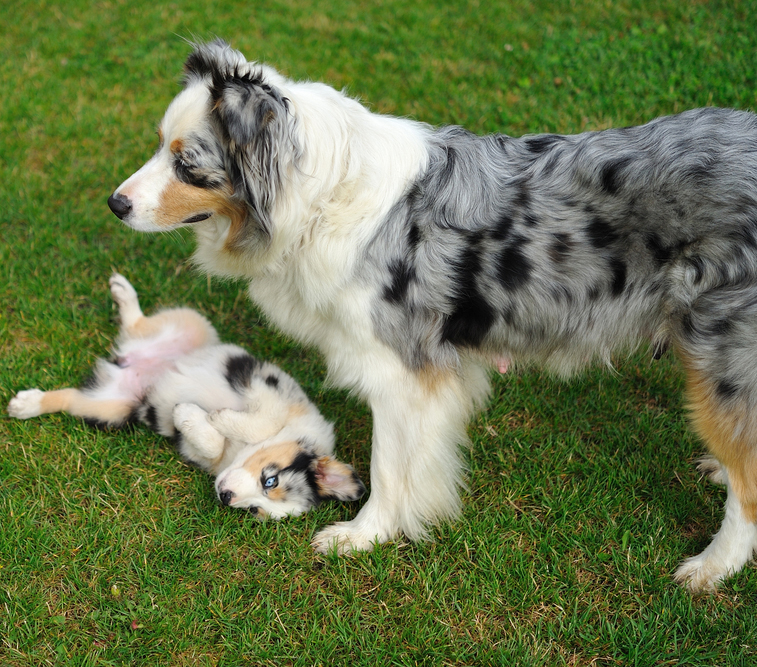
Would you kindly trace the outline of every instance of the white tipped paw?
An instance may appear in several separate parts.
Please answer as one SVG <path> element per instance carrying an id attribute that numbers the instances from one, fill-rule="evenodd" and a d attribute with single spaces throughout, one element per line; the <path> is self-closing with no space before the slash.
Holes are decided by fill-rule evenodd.
<path id="1" fill-rule="evenodd" d="M 207 413 L 196 404 L 186 403 L 181 403 L 174 406 L 172 416 L 175 428 L 181 432 L 186 433 L 192 430 L 199 424 L 205 424 Z"/>
<path id="2" fill-rule="evenodd" d="M 694 594 L 713 592 L 721 581 L 732 571 L 702 554 L 683 560 L 673 576 L 674 580 Z"/>
<path id="3" fill-rule="evenodd" d="M 208 423 L 217 428 L 220 427 L 222 428 L 232 420 L 236 411 L 229 408 L 223 408 L 225 409 L 215 410 L 207 413 L 206 419 Z"/>
<path id="4" fill-rule="evenodd" d="M 111 277 L 109 281 L 111 293 L 115 301 L 120 305 L 130 305 L 138 302 L 138 298 L 136 290 L 124 276 L 115 272 Z"/>
<path id="5" fill-rule="evenodd" d="M 697 461 L 697 470 L 703 475 L 709 478 L 710 482 L 720 485 L 726 485 L 728 482 L 728 476 L 726 470 L 715 457 L 709 456 L 705 456 Z"/>
<path id="6" fill-rule="evenodd" d="M 381 541 L 376 535 L 370 536 L 353 527 L 351 522 L 339 522 L 327 527 L 316 534 L 311 544 L 317 553 L 328 554 L 347 555 L 362 551 L 366 552 L 372 551 L 377 543 Z"/>
<path id="7" fill-rule="evenodd" d="M 42 414 L 41 403 L 44 392 L 38 389 L 21 390 L 9 403 L 7 409 L 8 414 L 13 417 L 20 419 L 26 419 L 38 416 Z"/>

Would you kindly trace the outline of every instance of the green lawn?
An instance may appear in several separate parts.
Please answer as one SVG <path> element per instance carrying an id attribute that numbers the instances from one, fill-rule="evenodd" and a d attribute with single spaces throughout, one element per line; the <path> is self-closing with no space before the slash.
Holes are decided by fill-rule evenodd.
<path id="1" fill-rule="evenodd" d="M 496 379 L 492 406 L 470 428 L 472 443 L 464 516 L 423 544 L 393 543 L 354 558 L 316 557 L 308 543 L 318 527 L 354 515 L 356 507 L 327 505 L 302 518 L 261 524 L 248 514 L 217 506 L 209 476 L 183 464 L 165 441 L 141 428 L 115 433 L 91 431 L 75 418 L 58 415 L 21 422 L 0 416 L 0 665 L 565 665 L 757 665 L 757 571 L 749 566 L 714 595 L 694 599 L 672 583 L 670 574 L 682 558 L 700 551 L 718 527 L 725 493 L 699 479 L 692 463 L 703 449 L 687 428 L 680 366 L 669 356 L 656 363 L 642 353 L 618 363 L 618 374 L 597 371 L 565 384 L 533 372 Z M 267 328 L 238 283 L 209 281 L 190 266 L 191 235 L 140 236 L 118 223 L 105 206 L 109 193 L 156 149 L 155 125 L 178 88 L 188 38 L 222 36 L 253 59 L 265 60 L 293 78 L 318 79 L 347 90 L 376 110 L 484 132 L 570 132 L 643 122 L 658 115 L 709 104 L 753 109 L 757 103 L 757 3 L 695 0 L 388 2 L 279 0 L 268 2 L 69 0 L 65 2 L 3 2 L 0 56 L 0 405 L 24 387 L 56 388 L 80 381 L 116 331 L 106 278 L 116 268 L 134 282 L 146 308 L 187 302 L 208 314 L 224 337 L 291 372 L 337 426 L 339 454 L 368 479 L 370 414 L 355 400 L 326 386 L 322 359 Z"/>

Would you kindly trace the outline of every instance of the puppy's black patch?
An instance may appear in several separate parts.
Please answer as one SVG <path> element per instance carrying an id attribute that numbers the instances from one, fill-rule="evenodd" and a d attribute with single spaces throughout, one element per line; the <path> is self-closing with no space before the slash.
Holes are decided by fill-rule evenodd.
<path id="1" fill-rule="evenodd" d="M 225 377 L 231 388 L 235 391 L 240 392 L 249 387 L 252 374 L 261 366 L 260 362 L 255 358 L 247 353 L 228 357 L 226 364 Z"/>

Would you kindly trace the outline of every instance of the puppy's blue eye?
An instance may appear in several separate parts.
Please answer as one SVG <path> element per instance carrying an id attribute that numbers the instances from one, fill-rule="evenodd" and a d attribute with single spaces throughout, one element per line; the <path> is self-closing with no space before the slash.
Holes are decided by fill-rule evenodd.
<path id="1" fill-rule="evenodd" d="M 271 489 L 276 487 L 278 483 L 278 477 L 276 476 L 271 476 L 266 479 L 264 483 L 264 488 L 267 489 Z"/>

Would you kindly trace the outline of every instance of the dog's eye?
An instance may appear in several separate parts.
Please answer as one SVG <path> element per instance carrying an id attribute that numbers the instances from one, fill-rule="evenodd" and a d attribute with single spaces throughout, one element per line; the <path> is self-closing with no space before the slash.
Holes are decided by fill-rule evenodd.
<path id="1" fill-rule="evenodd" d="M 275 488 L 278 484 L 278 476 L 271 476 L 266 478 L 264 482 L 264 488 L 268 490 Z"/>

